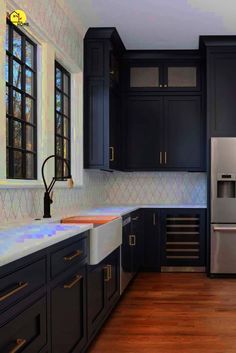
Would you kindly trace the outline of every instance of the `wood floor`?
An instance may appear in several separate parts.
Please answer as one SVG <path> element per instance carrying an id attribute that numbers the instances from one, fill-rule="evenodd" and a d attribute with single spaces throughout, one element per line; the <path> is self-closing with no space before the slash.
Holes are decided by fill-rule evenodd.
<path id="1" fill-rule="evenodd" d="M 137 276 L 90 348 L 89 353 L 218 353 L 236 353 L 236 279 L 209 279 L 203 274 L 169 274 L 142 273 Z"/>

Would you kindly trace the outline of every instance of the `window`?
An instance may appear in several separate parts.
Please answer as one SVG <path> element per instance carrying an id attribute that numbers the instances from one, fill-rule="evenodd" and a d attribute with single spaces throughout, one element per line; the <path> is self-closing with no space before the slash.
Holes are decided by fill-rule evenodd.
<path id="1" fill-rule="evenodd" d="M 55 168 L 55 174 L 58 179 L 63 179 L 69 174 L 67 164 L 63 160 L 64 158 L 70 166 L 71 160 L 71 132 L 70 134 L 71 126 L 71 117 L 70 106 L 71 102 L 70 91 L 70 76 L 69 72 L 64 69 L 57 61 L 55 64 L 55 155 L 61 158 L 56 159 Z"/>
<path id="2" fill-rule="evenodd" d="M 14 179 L 37 179 L 37 115 L 36 111 L 37 85 L 36 81 L 37 77 L 36 66 L 37 48 L 35 43 L 30 40 L 27 36 L 14 25 L 7 21 L 5 45 L 6 53 L 5 73 L 6 85 L 6 111 L 7 139 L 6 143 L 7 147 L 7 166 L 6 170 L 7 178 Z"/>

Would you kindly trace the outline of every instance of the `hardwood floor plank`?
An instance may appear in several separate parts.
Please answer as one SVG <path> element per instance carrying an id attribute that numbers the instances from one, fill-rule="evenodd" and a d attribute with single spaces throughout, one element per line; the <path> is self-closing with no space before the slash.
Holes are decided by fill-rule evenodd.
<path id="1" fill-rule="evenodd" d="M 90 348 L 88 353 L 219 353 L 236 353 L 236 279 L 208 279 L 204 274 L 194 273 L 140 273 L 135 279 L 123 297 L 111 316 Z"/>

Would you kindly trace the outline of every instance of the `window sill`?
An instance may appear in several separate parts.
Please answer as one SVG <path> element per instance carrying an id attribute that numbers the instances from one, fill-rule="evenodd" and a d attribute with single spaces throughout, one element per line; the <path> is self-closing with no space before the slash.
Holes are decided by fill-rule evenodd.
<path id="1" fill-rule="evenodd" d="M 44 189 L 44 185 L 42 181 L 36 180 L 16 180 L 8 179 L 10 180 L 5 179 L 5 180 L 0 179 L 0 189 Z M 54 184 L 54 189 L 67 189 L 68 187 L 67 182 L 65 181 L 61 182 L 56 182 L 55 186 Z M 84 185 L 78 183 L 74 183 L 74 188 L 80 188 Z"/>

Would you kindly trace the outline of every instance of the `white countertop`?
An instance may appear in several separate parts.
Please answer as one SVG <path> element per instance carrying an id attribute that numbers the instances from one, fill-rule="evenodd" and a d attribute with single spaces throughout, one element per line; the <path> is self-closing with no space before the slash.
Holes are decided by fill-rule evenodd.
<path id="1" fill-rule="evenodd" d="M 0 227 L 0 266 L 2 266 L 40 250 L 69 238 L 73 236 L 78 235 L 94 227 L 92 224 L 68 225 L 66 224 L 41 222 L 39 223 L 34 222 L 27 225 L 15 227 L 3 226 Z"/>
<path id="2" fill-rule="evenodd" d="M 126 214 L 141 208 L 184 208 L 188 209 L 193 208 L 199 209 L 197 208 L 206 209 L 206 205 L 200 205 L 178 204 L 177 205 L 171 204 L 140 204 L 138 205 L 108 205 L 89 209 L 80 211 L 79 214 L 82 215 L 107 215 L 122 216 Z"/>

